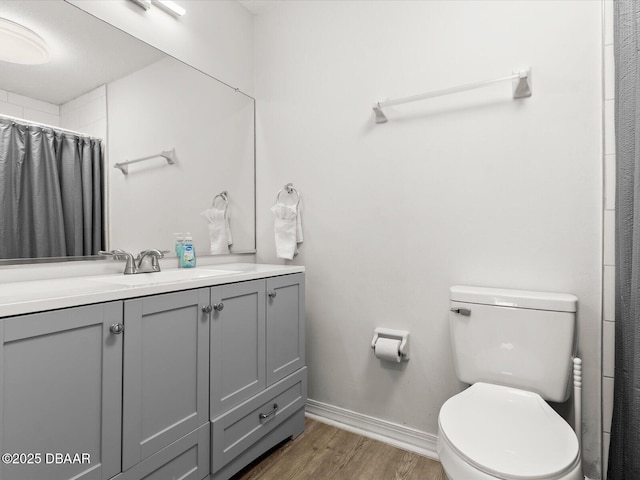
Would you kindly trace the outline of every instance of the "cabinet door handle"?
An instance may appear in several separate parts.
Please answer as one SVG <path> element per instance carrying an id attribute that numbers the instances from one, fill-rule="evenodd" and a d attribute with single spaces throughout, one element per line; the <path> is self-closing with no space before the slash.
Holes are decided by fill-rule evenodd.
<path id="1" fill-rule="evenodd" d="M 224 306 L 223 302 L 221 302 L 213 305 L 213 309 L 218 312 L 223 310 Z"/>
<path id="2" fill-rule="evenodd" d="M 207 305 L 202 307 L 202 312 L 206 314 L 210 314 L 212 312 L 213 308 L 211 305 Z"/>
<path id="3" fill-rule="evenodd" d="M 273 405 L 273 409 L 268 413 L 264 414 L 265 413 L 260 413 L 259 416 L 260 421 L 263 421 L 268 419 L 274 415 L 275 415 L 279 407 L 278 406 L 275 402 Z"/>
<path id="4" fill-rule="evenodd" d="M 276 297 L 277 293 L 275 290 L 272 291 L 268 293 L 269 298 L 274 299 Z"/>
<path id="5" fill-rule="evenodd" d="M 124 329 L 124 327 L 122 324 L 118 323 L 115 323 L 111 325 L 110 328 L 111 333 L 115 334 L 117 335 L 122 333 Z"/>

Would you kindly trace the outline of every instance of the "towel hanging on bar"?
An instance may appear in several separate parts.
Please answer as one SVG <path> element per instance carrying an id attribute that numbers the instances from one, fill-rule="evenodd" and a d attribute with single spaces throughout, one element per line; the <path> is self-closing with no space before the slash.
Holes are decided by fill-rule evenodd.
<path id="1" fill-rule="evenodd" d="M 276 203 L 271 209 L 275 217 L 274 228 L 276 251 L 276 257 L 291 260 L 298 252 L 298 245 L 303 242 L 301 202 L 301 195 L 290 182 L 283 189 L 279 191 L 276 197 Z M 288 197 L 283 197 L 284 192 L 290 196 L 295 195 L 294 203 L 285 203 Z"/>
<path id="2" fill-rule="evenodd" d="M 213 197 L 211 208 L 200 213 L 209 222 L 208 226 L 210 238 L 210 254 L 223 254 L 228 253 L 233 242 L 230 224 L 230 213 L 228 191 L 223 191 Z M 222 205 L 215 203 L 219 199 L 222 203 Z"/>

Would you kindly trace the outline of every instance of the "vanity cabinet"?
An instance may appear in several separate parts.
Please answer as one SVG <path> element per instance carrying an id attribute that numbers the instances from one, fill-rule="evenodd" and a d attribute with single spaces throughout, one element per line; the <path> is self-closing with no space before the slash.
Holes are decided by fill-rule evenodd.
<path id="1" fill-rule="evenodd" d="M 270 278 L 266 280 L 267 298 L 266 321 L 266 353 L 267 385 L 271 385 L 305 366 L 305 324 L 304 320 L 305 304 L 305 298 L 304 293 L 305 287 L 303 274 L 290 275 Z"/>
<path id="2" fill-rule="evenodd" d="M 164 293 L 152 294 L 114 301 L 0 318 L 0 453 L 18 454 L 15 463 L 0 463 L 0 480 L 204 480 L 226 480 L 276 444 L 303 431 L 307 384 L 304 344 L 304 273 L 295 273 Z"/>
<path id="3" fill-rule="evenodd" d="M 112 333 L 110 326 L 122 324 L 122 301 L 77 307 L 54 311 L 6 318 L 0 321 L 0 416 L 2 423 L 2 433 L 0 439 L 0 453 L 12 455 L 11 463 L 0 462 L 0 479 L 16 480 L 108 479 L 121 471 L 121 449 L 122 335 Z"/>
<path id="4" fill-rule="evenodd" d="M 125 333 L 123 374 L 122 451 L 122 469 L 125 471 L 208 422 L 209 394 L 208 389 L 209 367 L 209 317 L 203 310 L 209 305 L 209 288 L 198 289 L 132 299 L 124 301 L 124 323 Z"/>
<path id="5" fill-rule="evenodd" d="M 210 381 L 211 402 L 210 406 L 212 419 L 241 402 L 250 398 L 264 389 L 266 376 L 265 361 L 265 318 L 266 314 L 265 303 L 265 279 L 218 286 L 211 289 L 211 306 L 212 304 L 210 339 L 211 350 Z"/>
<path id="6" fill-rule="evenodd" d="M 293 274 L 254 281 L 213 287 L 211 291 L 212 307 L 211 332 L 211 376 L 210 380 L 212 433 L 212 471 L 214 480 L 226 480 L 258 456 L 284 439 L 300 434 L 304 427 L 304 408 L 307 390 L 304 339 L 304 274 Z"/>

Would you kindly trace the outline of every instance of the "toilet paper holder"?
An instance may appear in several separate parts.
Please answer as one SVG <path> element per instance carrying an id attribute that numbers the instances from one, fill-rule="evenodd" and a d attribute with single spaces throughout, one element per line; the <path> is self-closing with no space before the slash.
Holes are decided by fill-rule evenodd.
<path id="1" fill-rule="evenodd" d="M 384 328 L 379 327 L 374 330 L 374 336 L 371 343 L 371 348 L 375 351 L 376 342 L 377 342 L 379 338 L 384 338 L 396 340 L 400 340 L 400 344 L 398 348 L 402 361 L 407 361 L 409 358 L 409 331 Z"/>

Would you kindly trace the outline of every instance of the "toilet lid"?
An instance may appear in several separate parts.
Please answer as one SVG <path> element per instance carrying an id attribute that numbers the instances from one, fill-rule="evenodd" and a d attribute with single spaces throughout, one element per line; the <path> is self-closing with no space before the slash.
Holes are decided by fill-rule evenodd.
<path id="1" fill-rule="evenodd" d="M 482 383 L 476 383 L 461 393 L 449 399 L 442 407 L 439 417 L 440 432 L 454 449 L 469 463 L 484 472 L 501 478 L 524 479 L 553 478 L 574 467 L 579 457 L 579 447 L 576 435 L 569 425 L 536 393 L 500 386 Z"/>

